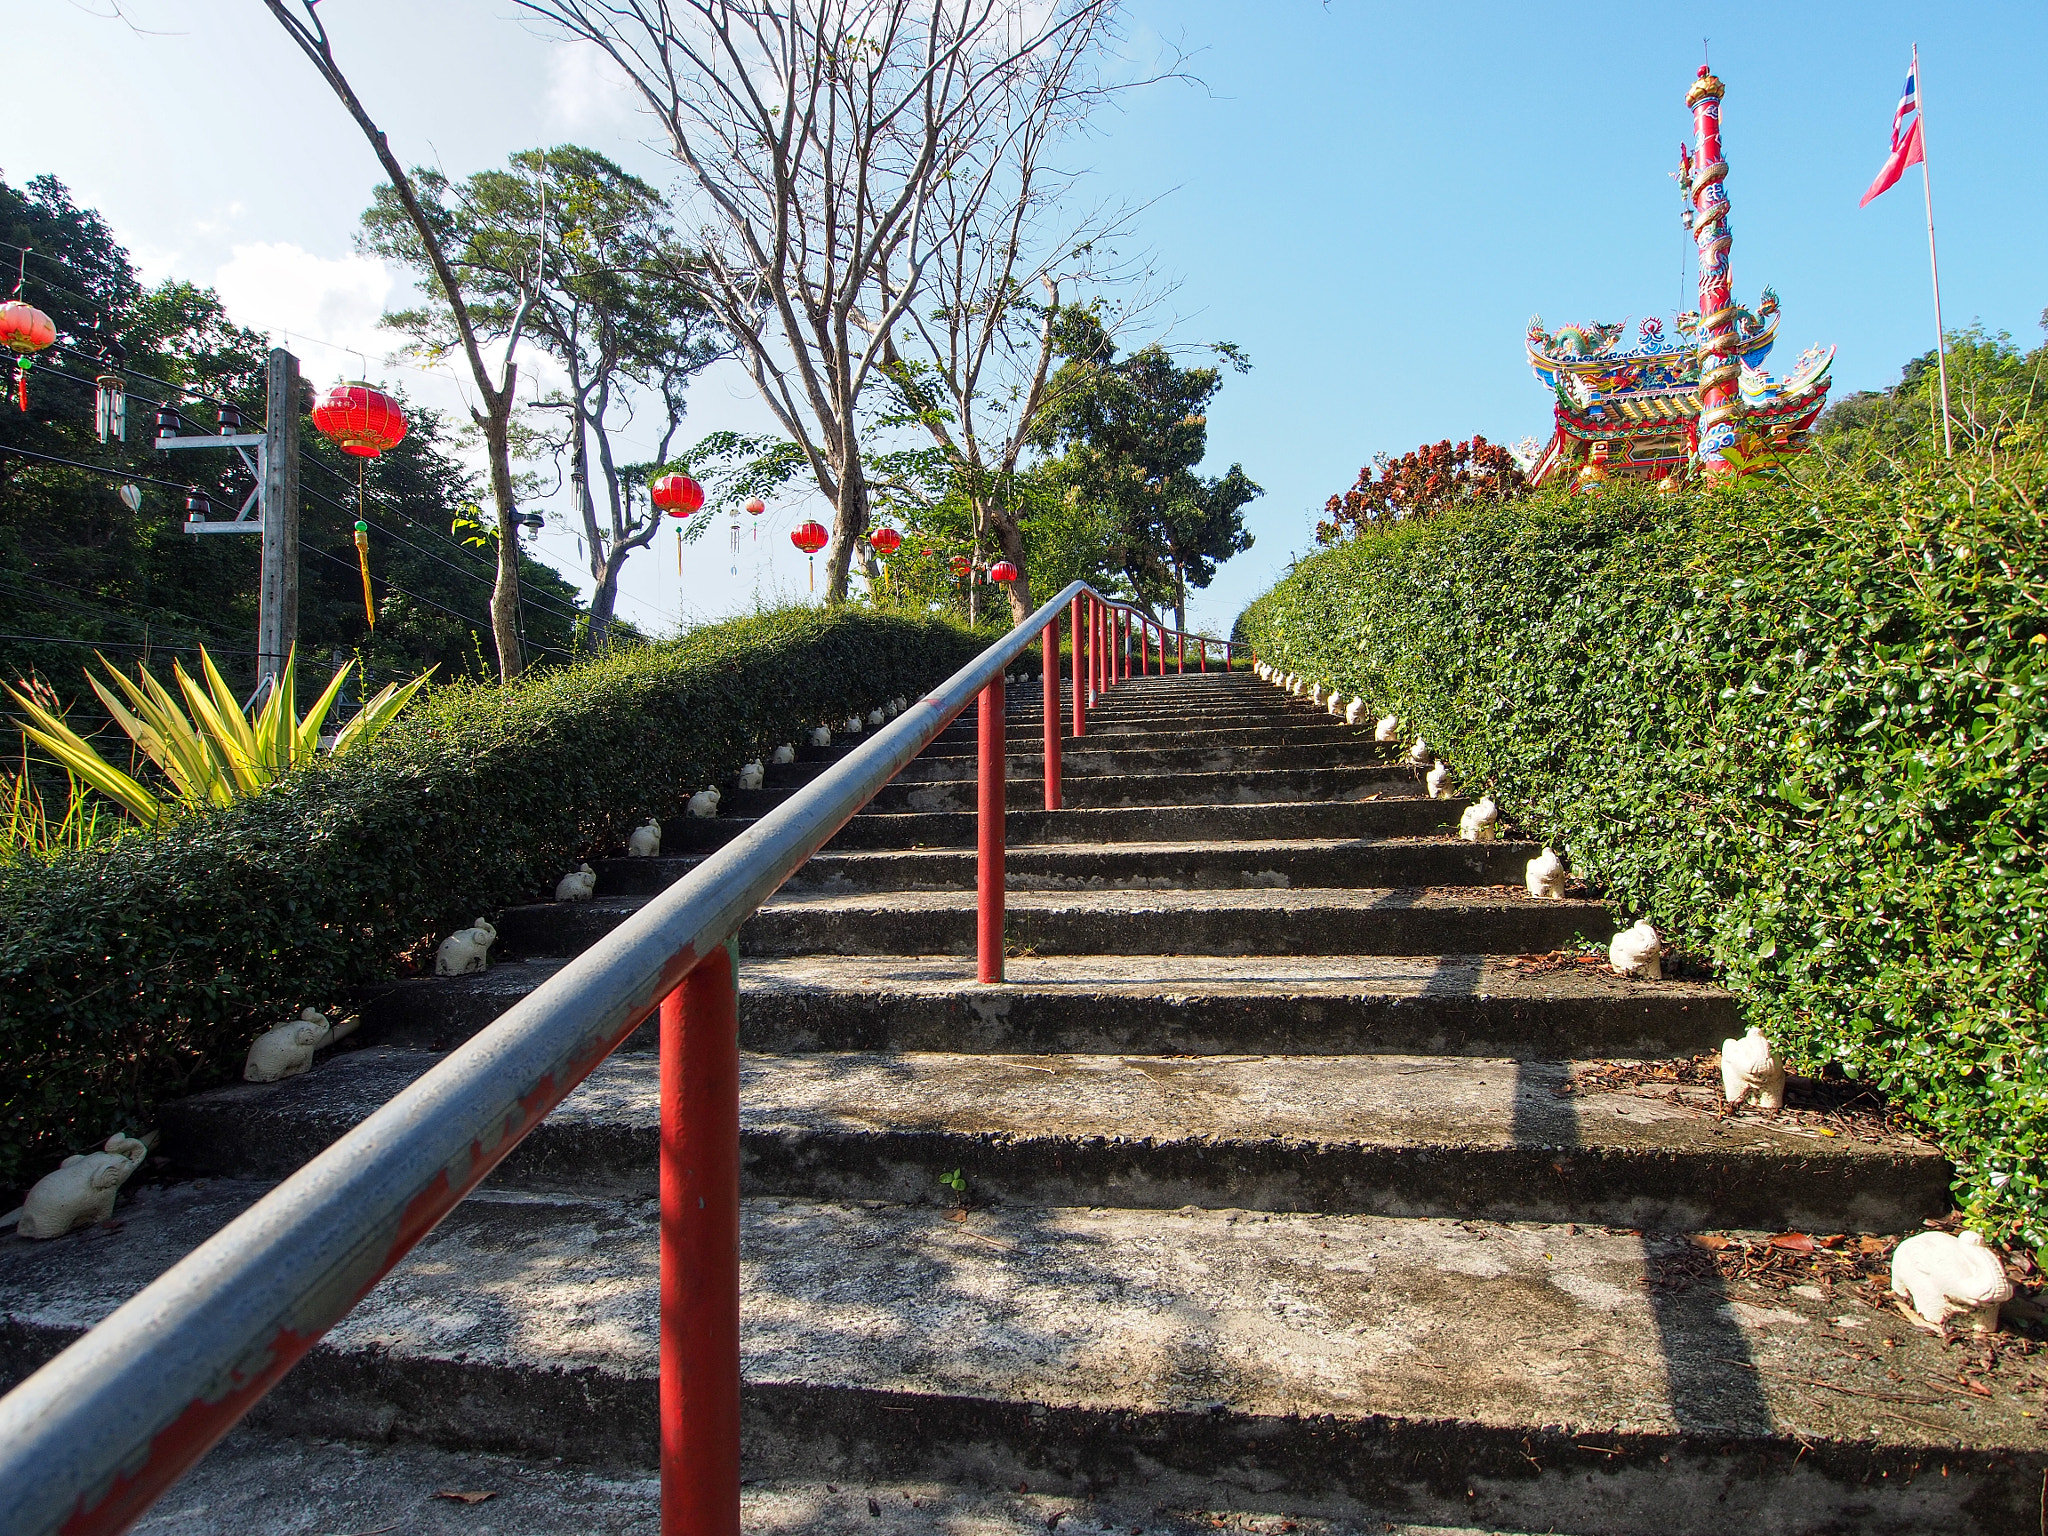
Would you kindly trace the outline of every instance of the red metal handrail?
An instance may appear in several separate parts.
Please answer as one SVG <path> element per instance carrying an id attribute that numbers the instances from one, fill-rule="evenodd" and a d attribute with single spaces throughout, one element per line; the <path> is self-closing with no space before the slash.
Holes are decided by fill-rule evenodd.
<path id="1" fill-rule="evenodd" d="M 749 915 L 965 709 L 979 700 L 977 972 L 984 983 L 1003 980 L 1004 673 L 1034 641 L 1042 645 L 1046 808 L 1060 807 L 1059 615 L 1066 609 L 1072 636 L 1073 737 L 1085 735 L 1087 708 L 1112 681 L 1110 632 L 1144 616 L 1077 581 L 847 757 L 677 881 L 0 1400 L 0 1530 L 15 1536 L 101 1536 L 128 1528 L 653 1011 L 660 1016 L 660 1438 L 663 1536 L 736 1536 L 739 1529 L 738 1093 L 737 930 Z M 1238 647 L 1197 637 L 1203 653 L 1220 644 L 1227 670 Z"/>

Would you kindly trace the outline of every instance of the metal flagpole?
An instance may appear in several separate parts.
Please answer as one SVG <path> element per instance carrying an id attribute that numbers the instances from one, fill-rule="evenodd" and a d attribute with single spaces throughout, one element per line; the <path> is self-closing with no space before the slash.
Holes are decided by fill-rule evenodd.
<path id="1" fill-rule="evenodd" d="M 1925 128 L 1926 115 L 1924 85 L 1915 42 L 1912 53 L 1914 91 L 1918 109 L 1918 126 L 1921 138 L 1921 153 L 1935 313 L 1937 325 L 1937 356 L 1945 456 L 1952 457 L 1952 440 L 1945 352 L 1945 329 L 1943 325 L 1934 224 L 1932 211 L 1931 186 Z"/>

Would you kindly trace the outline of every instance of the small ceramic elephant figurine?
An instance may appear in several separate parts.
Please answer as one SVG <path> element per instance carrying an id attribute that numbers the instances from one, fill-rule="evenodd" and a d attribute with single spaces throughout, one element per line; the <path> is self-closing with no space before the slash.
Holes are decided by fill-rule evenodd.
<path id="1" fill-rule="evenodd" d="M 870 727 L 878 727 L 885 723 L 886 716 L 880 708 L 871 709 L 866 718 L 866 724 Z"/>
<path id="2" fill-rule="evenodd" d="M 815 748 L 827 748 L 831 745 L 832 735 L 830 727 L 825 725 L 820 725 L 811 731 L 809 739 L 810 745 Z"/>
<path id="3" fill-rule="evenodd" d="M 765 765 L 758 759 L 750 761 L 743 766 L 736 782 L 736 787 L 742 790 L 757 790 L 763 787 L 765 779 Z"/>
<path id="4" fill-rule="evenodd" d="M 1390 743 L 1398 740 L 1400 723 L 1397 714 L 1390 713 L 1379 718 L 1375 725 L 1375 742 Z"/>
<path id="5" fill-rule="evenodd" d="M 662 830 L 658 819 L 650 816 L 647 822 L 636 828 L 628 839 L 628 855 L 634 857 L 655 857 L 660 851 Z"/>
<path id="6" fill-rule="evenodd" d="M 1762 1111 L 1777 1112 L 1784 1107 L 1787 1075 L 1760 1026 L 1751 1025 L 1742 1037 L 1724 1040 L 1719 1058 L 1725 1099 L 1731 1109 L 1751 1098 Z"/>
<path id="7" fill-rule="evenodd" d="M 1450 768 L 1441 759 L 1437 759 L 1426 775 L 1425 782 L 1428 794 L 1431 799 L 1443 799 L 1451 797 L 1449 786 L 1452 775 Z"/>
<path id="8" fill-rule="evenodd" d="M 687 815 L 696 818 L 711 818 L 717 816 L 721 794 L 715 787 L 708 787 L 693 794 L 687 802 Z"/>
<path id="9" fill-rule="evenodd" d="M 1661 937 L 1647 919 L 1640 919 L 1632 927 L 1616 934 L 1610 944 L 1609 958 L 1611 967 L 1621 974 L 1651 980 L 1661 980 L 1663 945 Z"/>
<path id="10" fill-rule="evenodd" d="M 595 872 L 586 861 L 578 869 L 564 875 L 557 885 L 555 896 L 557 902 L 584 902 L 593 899 L 596 877 Z"/>
<path id="11" fill-rule="evenodd" d="M 1913 1310 L 1931 1326 L 1940 1327 L 1959 1314 L 1973 1331 L 1992 1332 L 1998 1330 L 2000 1306 L 2016 1292 L 1997 1254 L 1991 1251 L 1980 1234 L 1967 1230 L 1958 1235 L 1937 1231 L 1922 1232 L 1899 1243 L 1892 1257 L 1891 1291 L 1910 1300 Z"/>
<path id="12" fill-rule="evenodd" d="M 437 952 L 436 973 L 443 976 L 455 976 L 486 971 L 488 967 L 487 951 L 497 937 L 496 928 L 480 917 L 471 927 L 458 930 L 443 940 Z"/>
<path id="13" fill-rule="evenodd" d="M 1347 726 L 1357 726 L 1363 718 L 1368 706 L 1363 696 L 1356 696 L 1346 708 L 1344 714 L 1344 721 Z"/>
<path id="14" fill-rule="evenodd" d="M 68 1156 L 57 1170 L 44 1177 L 29 1192 L 18 1220 L 17 1231 L 24 1238 L 49 1239 L 110 1218 L 119 1188 L 147 1156 L 146 1143 L 119 1132 L 107 1140 L 101 1152 Z"/>
<path id="15" fill-rule="evenodd" d="M 308 1006 L 299 1018 L 273 1028 L 257 1038 L 251 1045 L 245 1063 L 244 1080 L 254 1083 L 267 1083 L 302 1074 L 311 1067 L 316 1050 L 352 1032 L 352 1022 L 336 1029 L 323 1014 Z"/>
<path id="16" fill-rule="evenodd" d="M 1460 817 L 1459 838 L 1469 842 L 1491 842 L 1495 840 L 1498 828 L 1498 806 L 1489 794 L 1466 808 Z"/>
<path id="17" fill-rule="evenodd" d="M 1552 848 L 1545 846 L 1537 856 L 1528 860 L 1525 869 L 1525 889 L 1532 898 L 1545 899 L 1563 899 L 1567 873 L 1562 861 Z"/>
<path id="18" fill-rule="evenodd" d="M 783 744 L 777 746 L 772 753 L 769 760 L 772 765 L 786 765 L 793 764 L 796 760 L 796 752 L 793 744 Z"/>

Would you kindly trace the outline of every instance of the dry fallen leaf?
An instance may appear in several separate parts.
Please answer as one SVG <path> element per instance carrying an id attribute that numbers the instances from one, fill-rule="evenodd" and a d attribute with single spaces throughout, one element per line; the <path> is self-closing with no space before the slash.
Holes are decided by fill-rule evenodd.
<path id="1" fill-rule="evenodd" d="M 1804 1253 L 1814 1252 L 1816 1245 L 1814 1239 L 1806 1233 L 1791 1232 L 1773 1236 L 1770 1241 L 1770 1247 Z"/>
<path id="2" fill-rule="evenodd" d="M 442 1489 L 432 1495 L 432 1499 L 441 1499 L 468 1505 L 479 1504 L 497 1496 L 496 1490 L 476 1491 L 465 1491 L 449 1489 Z"/>
<path id="3" fill-rule="evenodd" d="M 1700 1233 L 1691 1235 L 1690 1240 L 1695 1246 L 1712 1251 L 1718 1251 L 1728 1248 L 1731 1239 L 1717 1233 Z"/>

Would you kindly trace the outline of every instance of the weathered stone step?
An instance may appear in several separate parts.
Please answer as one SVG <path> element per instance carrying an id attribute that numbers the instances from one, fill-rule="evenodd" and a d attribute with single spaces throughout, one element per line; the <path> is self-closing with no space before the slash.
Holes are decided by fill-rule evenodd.
<path id="1" fill-rule="evenodd" d="M 1231 746 L 1201 748 L 1169 747 L 1134 752 L 1097 744 L 1095 737 L 1075 738 L 1063 738 L 1061 758 L 1064 782 L 1087 776 L 1158 772 L 1229 772 L 1245 770 L 1335 768 L 1395 761 L 1400 755 L 1390 747 L 1354 742 L 1289 747 Z M 919 756 L 898 773 L 894 784 L 973 779 L 973 761 L 957 756 Z M 1043 757 L 1033 737 L 1007 741 L 1006 776 L 1021 779 L 1039 779 Z M 778 782 L 771 772 L 769 785 Z"/>
<path id="2" fill-rule="evenodd" d="M 1500 887 L 1432 889 L 1085 890 L 1009 892 L 1004 937 L 1013 952 L 1047 955 L 1197 955 L 1516 954 L 1550 952 L 1584 936 L 1605 940 L 1614 928 L 1603 906 L 1587 900 L 1539 901 Z M 792 890 L 777 895 L 740 928 L 742 955 L 970 954 L 975 944 L 976 905 L 972 892 L 916 891 L 838 893 Z M 577 954 L 639 910 L 644 897 L 510 908 L 497 923 L 508 953 L 516 956 Z"/>
<path id="3" fill-rule="evenodd" d="M 1120 751 L 1241 745 L 1270 746 L 1358 744 L 1370 751 L 1377 746 L 1368 727 L 1347 727 L 1329 718 L 1311 714 L 1300 720 L 1283 723 L 1218 727 L 1192 725 L 1182 729 L 1168 727 L 1121 730 L 1090 717 L 1087 734 L 1079 739 L 1086 745 L 1111 747 Z M 942 733 L 924 753 L 932 757 L 970 755 L 976 751 L 975 737 L 964 729 Z M 1030 733 L 1021 725 L 1016 732 L 1005 731 L 1008 740 L 1024 746 Z"/>
<path id="4" fill-rule="evenodd" d="M 1341 766 L 1210 771 L 1142 771 L 1123 774 L 1062 775 L 1062 803 L 1076 808 L 1311 801 L 1424 794 L 1421 778 L 1412 768 L 1379 762 L 1359 762 Z M 975 811 L 979 782 L 971 776 L 890 783 L 869 802 L 872 812 Z M 795 788 L 724 791 L 720 814 L 762 816 L 796 792 Z M 1006 804 L 1017 811 L 1043 807 L 1044 783 L 1035 773 L 1030 777 L 1005 777 Z"/>
<path id="5" fill-rule="evenodd" d="M 1218 1484 L 1261 1509 L 1600 1536 L 1712 1536 L 1840 1530 L 1889 1536 L 1938 1530 L 2033 1531 L 2048 1440 L 2027 1396 L 1939 1390 L 1957 1366 L 1944 1344 L 1843 1294 L 1761 1291 L 1709 1275 L 1686 1287 L 1644 1281 L 1687 1252 L 1681 1242 L 1592 1228 L 1198 1211 L 939 1209 L 748 1200 L 742 1213 L 743 1449 L 747 1477 L 913 1480 L 967 1475 L 982 1486 L 1149 1497 L 1155 1506 L 1215 1508 Z M 259 1428 L 642 1468 L 655 1460 L 657 1240 L 653 1202 L 483 1193 L 465 1202 L 257 1407 Z M 256 1198 L 262 1185 L 216 1181 L 140 1191 L 122 1202 L 120 1228 L 0 1248 L 0 1360 L 18 1375 L 97 1321 Z"/>
<path id="6" fill-rule="evenodd" d="M 976 1205 L 1213 1208 L 1601 1223 L 1635 1227 L 1896 1231 L 1946 1210 L 1950 1168 L 1930 1147 L 1899 1136 L 1874 1145 L 1752 1115 L 1721 1119 L 1712 1092 L 1696 1089 L 1680 1104 L 1649 1088 L 1570 1097 L 1571 1063 L 1466 1057 L 1018 1055 L 896 1052 L 743 1056 L 741 1067 L 741 1181 L 744 1194 L 953 1204 L 941 1176 L 958 1169 Z M 431 1051 L 378 1048 L 334 1055 L 314 1072 L 273 1085 L 238 1084 L 174 1102 L 160 1110 L 161 1154 L 186 1173 L 281 1179 L 388 1101 L 441 1058 Z M 657 1058 L 639 1051 L 604 1062 L 492 1175 L 499 1187 L 623 1195 L 655 1191 L 659 1107 Z"/>
<path id="7" fill-rule="evenodd" d="M 1106 888 L 1266 889 L 1296 887 L 1387 887 L 1521 884 L 1535 845 L 1521 842 L 1470 843 L 1443 837 L 1372 839 L 1314 839 L 1213 842 L 1120 843 L 1102 846 L 1026 845 L 1006 852 L 1006 887 L 1011 890 Z M 819 853 L 799 869 L 783 889 L 973 889 L 979 860 L 970 849 L 928 849 Z M 597 862 L 598 891 L 606 896 L 655 894 L 695 867 L 704 856 L 663 856 L 655 858 L 613 858 Z"/>
<path id="8" fill-rule="evenodd" d="M 1735 1002 L 1718 988 L 1679 982 L 1645 984 L 1587 971 L 1526 972 L 1507 961 L 1482 956 L 1336 957 L 1021 957 L 1008 960 L 1006 984 L 983 987 L 962 957 L 750 958 L 741 973 L 740 1026 L 743 1047 L 762 1052 L 840 1051 L 1089 1052 L 1207 1055 L 1256 1052 L 1302 1055 L 1390 1052 L 1538 1058 L 1679 1056 L 1710 1050 L 1740 1029 Z M 447 1049 L 470 1036 L 554 974 L 560 959 L 501 964 L 478 976 L 403 980 L 373 989 L 360 1004 L 364 1042 Z M 630 1036 L 626 1049 L 655 1049 L 651 1029 Z"/>
<path id="9" fill-rule="evenodd" d="M 142 1536 L 193 1536 L 226 1530 L 256 1533 L 403 1532 L 413 1536 L 565 1536 L 651 1536 L 657 1524 L 659 1476 L 652 1468 L 598 1466 L 436 1447 L 416 1442 L 350 1443 L 244 1430 L 231 1433 L 134 1528 Z M 1280 1523 L 1258 1495 L 1223 1482 L 1204 1493 L 1200 1506 L 1161 1510 L 1142 1489 L 1101 1489 L 1082 1497 L 1030 1484 L 987 1487 L 966 1474 L 950 1481 L 837 1475 L 747 1478 L 740 1490 L 740 1519 L 747 1536 L 815 1536 L 864 1528 L 899 1536 L 1043 1536 L 1053 1528 L 1068 1536 L 1188 1536 L 1193 1527 L 1277 1528 Z M 1385 1520 L 1374 1514 L 1340 1522 L 1313 1520 L 1296 1528 L 1318 1536 L 1467 1536 L 1471 1533 Z M 489 1490 L 488 1513 L 442 1496 L 450 1490 Z"/>
<path id="10" fill-rule="evenodd" d="M 1012 810 L 1005 815 L 1007 846 L 1014 848 L 1029 844 L 1101 844 L 1146 841 L 1414 837 L 1453 829 L 1467 802 L 1389 794 L 1373 800 L 1251 804 Z M 864 811 L 851 818 L 825 846 L 832 851 L 976 846 L 975 815 L 961 812 L 895 813 Z M 663 853 L 706 852 L 724 845 L 751 825 L 749 817 L 723 816 L 672 820 L 663 826 Z"/>

